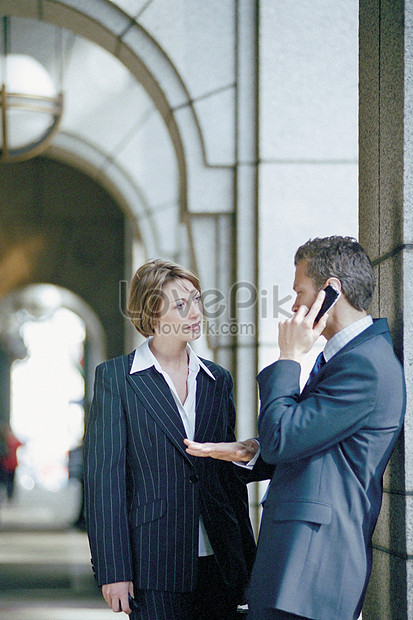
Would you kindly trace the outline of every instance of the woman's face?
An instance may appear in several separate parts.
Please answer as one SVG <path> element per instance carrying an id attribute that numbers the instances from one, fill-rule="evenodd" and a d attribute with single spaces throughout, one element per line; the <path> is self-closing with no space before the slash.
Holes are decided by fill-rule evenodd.
<path id="1" fill-rule="evenodd" d="M 198 339 L 201 335 L 202 323 L 202 312 L 200 291 L 198 291 L 188 279 L 176 279 L 165 284 L 162 291 L 162 301 L 159 318 L 155 330 L 155 336 L 168 337 L 182 341 L 190 341 Z"/>

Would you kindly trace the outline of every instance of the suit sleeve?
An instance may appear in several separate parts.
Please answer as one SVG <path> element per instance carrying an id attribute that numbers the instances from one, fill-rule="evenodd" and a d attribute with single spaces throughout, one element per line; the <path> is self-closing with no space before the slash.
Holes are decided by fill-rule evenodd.
<path id="1" fill-rule="evenodd" d="M 118 379 L 114 371 L 109 372 L 105 363 L 96 368 L 94 392 L 85 439 L 85 499 L 87 526 L 93 566 L 98 585 L 132 580 L 132 573 L 126 501 L 126 473 L 125 469 L 126 427 L 120 395 Z"/>
<path id="2" fill-rule="evenodd" d="M 313 391 L 300 400 L 300 365 L 295 361 L 281 360 L 266 368 L 258 376 L 261 404 L 258 422 L 259 438 L 263 460 L 272 464 L 291 462 L 312 456 L 342 441 L 353 434 L 365 424 L 370 413 L 374 410 L 377 397 L 377 374 L 371 359 L 358 357 L 352 360 L 347 356 L 340 356 L 325 367 L 324 375 Z"/>

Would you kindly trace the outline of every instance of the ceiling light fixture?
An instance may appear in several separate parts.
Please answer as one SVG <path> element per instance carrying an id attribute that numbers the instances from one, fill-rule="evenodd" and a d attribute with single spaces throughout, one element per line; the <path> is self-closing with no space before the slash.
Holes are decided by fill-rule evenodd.
<path id="1" fill-rule="evenodd" d="M 63 109 L 63 93 L 58 91 L 45 67 L 34 58 L 24 54 L 9 54 L 9 43 L 10 17 L 3 17 L 3 51 L 0 63 L 0 73 L 1 89 L 0 102 L 1 120 L 0 143 L 0 163 L 10 163 L 26 160 L 36 156 L 45 150 L 56 132 L 61 120 Z"/>

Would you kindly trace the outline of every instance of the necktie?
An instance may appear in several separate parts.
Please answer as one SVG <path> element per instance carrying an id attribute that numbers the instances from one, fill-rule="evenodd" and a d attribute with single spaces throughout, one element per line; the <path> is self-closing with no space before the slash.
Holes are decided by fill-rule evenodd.
<path id="1" fill-rule="evenodd" d="M 319 371 L 326 362 L 322 351 L 317 357 L 314 364 L 307 381 L 307 385 L 311 383 Z"/>

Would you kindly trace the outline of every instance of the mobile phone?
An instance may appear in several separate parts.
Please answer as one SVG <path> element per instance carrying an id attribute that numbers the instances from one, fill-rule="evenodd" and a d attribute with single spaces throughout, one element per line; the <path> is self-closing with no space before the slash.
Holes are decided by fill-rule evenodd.
<path id="1" fill-rule="evenodd" d="M 322 317 L 337 301 L 340 296 L 340 292 L 331 285 L 329 285 L 324 289 L 325 293 L 325 297 L 323 301 L 322 305 L 315 319 L 314 323 L 316 324 Z"/>
<path id="2" fill-rule="evenodd" d="M 140 610 L 141 607 L 138 601 L 129 594 L 128 597 L 129 601 L 129 605 L 132 611 L 135 610 Z"/>

